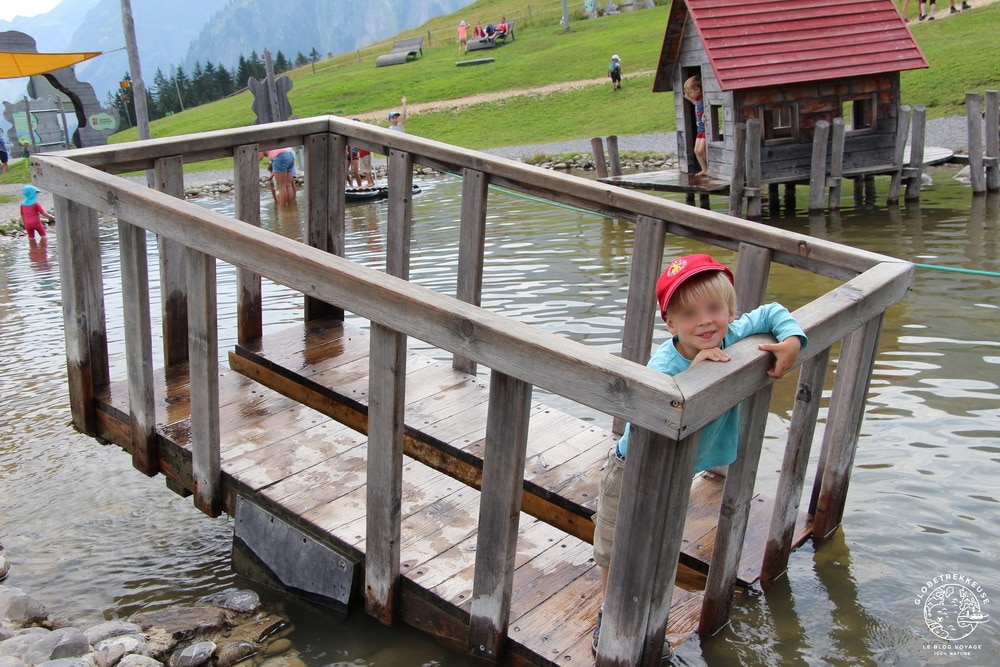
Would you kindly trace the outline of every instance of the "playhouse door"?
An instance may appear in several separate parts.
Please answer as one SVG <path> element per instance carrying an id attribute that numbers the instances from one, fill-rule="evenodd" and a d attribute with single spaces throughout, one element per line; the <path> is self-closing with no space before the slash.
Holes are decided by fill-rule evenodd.
<path id="1" fill-rule="evenodd" d="M 697 121 L 695 104 L 683 98 L 683 113 L 677 118 L 678 134 L 678 149 L 679 165 L 681 173 L 694 174 L 700 170 L 700 166 L 694 151 L 695 139 L 697 135 Z M 701 67 L 695 66 L 681 67 L 681 86 L 693 76 L 697 76 L 701 80 Z"/>

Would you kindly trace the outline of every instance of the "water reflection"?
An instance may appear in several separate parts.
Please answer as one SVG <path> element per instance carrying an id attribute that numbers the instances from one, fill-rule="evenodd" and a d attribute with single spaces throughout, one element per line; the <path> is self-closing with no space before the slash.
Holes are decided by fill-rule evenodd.
<path id="1" fill-rule="evenodd" d="M 731 624 L 716 637 L 693 641 L 678 653 L 684 664 L 952 664 L 924 647 L 932 639 L 914 599 L 924 581 L 948 570 L 971 576 L 1000 596 L 997 474 L 1000 470 L 1000 312 L 997 277 L 921 268 L 910 296 L 887 313 L 842 529 L 818 549 L 808 545 L 792 556 L 787 578 L 737 599 Z M 22 239 L 0 240 L 0 341 L 4 369 L 0 376 L 0 472 L 3 476 L 1 540 L 15 566 L 7 584 L 37 592 L 57 615 L 72 618 L 123 616 L 144 605 L 191 600 L 241 581 L 229 572 L 230 521 L 207 519 L 155 480 L 138 475 L 118 448 L 101 445 L 69 429 L 58 283 L 59 239 L 51 235 L 45 248 Z M 483 301 L 486 307 L 602 349 L 617 352 L 634 236 L 632 224 L 490 191 Z M 921 202 L 888 209 L 877 202 L 856 206 L 846 197 L 839 211 L 813 217 L 784 203 L 772 225 L 936 267 L 999 273 L 1000 197 L 972 197 L 968 186 L 950 180 L 953 169 L 936 169 Z M 465 660 L 402 628 L 386 629 L 356 614 L 341 627 L 314 612 L 271 595 L 295 617 L 295 642 L 308 664 L 464 664 Z M 461 191 L 458 179 L 443 177 L 421 181 L 414 205 L 411 271 L 414 281 L 449 294 L 454 293 Z M 346 252 L 351 259 L 384 268 L 386 202 L 348 206 Z M 771 494 L 782 459 L 781 445 L 796 384 L 790 378 L 775 385 L 779 403 L 769 421 L 758 488 Z M 767 295 L 794 308 L 837 285 L 833 280 L 775 266 Z M 274 330 L 301 318 L 302 300 L 282 286 L 263 281 L 265 330 Z M 235 339 L 235 271 L 219 263 L 220 361 Z M 121 306 L 114 223 L 101 223 L 108 320 L 119 317 Z M 269 196 L 262 201 L 262 226 L 292 238 L 302 238 L 302 220 L 272 206 Z M 967 664 L 991 664 L 1000 660 L 1000 625 L 984 623 L 971 636 L 982 648 Z M 667 256 L 709 250 L 696 242 L 668 236 Z M 110 330 L 115 371 L 122 372 L 122 332 Z M 207 199 L 202 204 L 232 214 L 232 201 Z M 159 326 L 159 295 L 152 293 L 154 328 Z M 441 358 L 448 356 L 413 340 L 411 346 Z M 156 267 L 156 245 L 150 236 L 150 267 Z M 713 251 L 732 266 L 734 253 Z"/>

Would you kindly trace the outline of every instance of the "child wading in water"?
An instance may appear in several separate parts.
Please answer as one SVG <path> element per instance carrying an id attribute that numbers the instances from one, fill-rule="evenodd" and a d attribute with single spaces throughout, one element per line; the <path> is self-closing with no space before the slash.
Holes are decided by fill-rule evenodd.
<path id="1" fill-rule="evenodd" d="M 704 103 L 700 77 L 696 75 L 688 78 L 684 83 L 683 88 L 684 97 L 694 105 L 696 122 L 696 136 L 694 146 L 694 152 L 700 167 L 700 171 L 694 175 L 697 177 L 708 176 L 708 171 L 706 137 L 706 131 L 704 117 Z"/>
<path id="2" fill-rule="evenodd" d="M 736 318 L 736 298 L 732 271 L 708 255 L 695 254 L 673 260 L 657 281 L 656 293 L 661 315 L 672 337 L 655 351 L 646 366 L 672 376 L 703 362 L 725 363 L 732 359 L 724 350 L 738 341 L 755 334 L 771 334 L 780 342 L 759 344 L 758 348 L 772 353 L 776 359 L 768 375 L 779 379 L 794 365 L 800 349 L 806 345 L 806 335 L 787 309 L 776 303 L 764 305 Z M 628 424 L 623 435 L 609 453 L 601 477 L 597 511 L 595 515 L 594 558 L 602 573 L 602 607 L 607 585 L 620 498 L 627 490 L 622 489 L 630 429 Z M 736 459 L 738 435 L 738 405 L 734 407 L 699 430 L 698 449 L 694 472 L 728 465 Z M 603 611 L 599 611 L 591 645 L 597 653 Z M 668 658 L 672 651 L 665 640 L 662 657 Z M 685 517 L 680 515 L 672 520 L 683 522 Z"/>
<path id="3" fill-rule="evenodd" d="M 619 56 L 616 54 L 612 56 L 609 68 L 609 76 L 613 84 L 613 90 L 617 90 L 621 88 L 621 68 Z"/>
<path id="4" fill-rule="evenodd" d="M 37 195 L 40 191 L 34 186 L 29 184 L 24 186 L 22 190 L 24 198 L 20 206 L 20 215 L 23 226 L 30 240 L 34 242 L 36 231 L 43 240 L 47 237 L 46 227 L 41 221 L 42 216 L 51 222 L 55 222 L 55 218 L 44 209 L 41 204 L 37 202 Z"/>

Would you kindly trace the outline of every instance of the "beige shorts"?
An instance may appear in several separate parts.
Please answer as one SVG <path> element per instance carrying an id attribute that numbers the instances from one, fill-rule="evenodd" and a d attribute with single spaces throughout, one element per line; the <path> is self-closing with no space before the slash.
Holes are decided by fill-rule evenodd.
<path id="1" fill-rule="evenodd" d="M 609 452 L 608 459 L 603 469 L 600 485 L 597 511 L 594 515 L 595 528 L 594 539 L 594 558 L 597 565 L 605 569 L 609 568 L 615 532 L 625 467 L 625 461 L 616 456 L 616 447 L 612 447 Z"/>
<path id="2" fill-rule="evenodd" d="M 372 173 L 372 158 L 370 152 L 369 154 L 359 157 L 359 175 L 367 175 Z"/>

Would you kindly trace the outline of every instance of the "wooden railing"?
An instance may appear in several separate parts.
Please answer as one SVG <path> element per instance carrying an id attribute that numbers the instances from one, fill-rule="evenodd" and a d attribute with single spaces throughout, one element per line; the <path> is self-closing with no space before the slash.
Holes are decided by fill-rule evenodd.
<path id="1" fill-rule="evenodd" d="M 73 423 L 82 431 L 96 433 L 95 393 L 110 382 L 96 211 L 114 214 L 119 224 L 133 456 L 136 467 L 151 475 L 159 469 L 156 442 L 145 231 L 156 233 L 160 245 L 164 356 L 168 364 L 189 359 L 195 504 L 209 515 L 221 512 L 215 258 L 239 267 L 238 316 L 240 341 L 261 335 L 260 275 L 305 294 L 307 318 L 353 313 L 371 321 L 368 491 L 383 499 L 367 506 L 367 612 L 387 623 L 393 619 L 400 576 L 400 511 L 406 337 L 414 337 L 452 353 L 458 369 L 490 368 L 491 377 L 482 491 L 495 500 L 481 506 L 469 644 L 474 653 L 495 658 L 503 649 L 509 615 L 520 503 L 532 387 L 537 386 L 632 424 L 625 484 L 636 491 L 623 497 L 613 558 L 609 585 L 599 665 L 653 664 L 658 661 L 681 546 L 682 524 L 691 485 L 698 429 L 735 404 L 743 402 L 739 456 L 729 470 L 699 630 L 710 634 L 727 622 L 773 383 L 765 374 L 771 358 L 750 339 L 732 347 L 732 363 L 703 365 L 672 378 L 646 368 L 654 321 L 654 285 L 662 266 L 665 237 L 673 234 L 738 251 L 736 274 L 740 309 L 761 303 L 773 262 L 844 281 L 793 313 L 811 340 L 799 358 L 801 372 L 763 570 L 766 580 L 782 575 L 786 567 L 831 348 L 842 341 L 810 505 L 815 535 L 826 536 L 840 523 L 884 311 L 905 296 L 914 272 L 910 263 L 642 194 L 335 117 L 318 118 L 32 157 L 32 180 L 55 195 Z M 635 240 L 621 357 L 587 347 L 480 308 L 488 186 L 496 186 L 636 223 Z M 461 175 L 463 185 L 456 299 L 408 282 L 413 164 Z M 346 143 L 390 156 L 386 273 L 344 259 L 344 151 Z M 307 245 L 259 228 L 258 151 L 289 145 L 305 146 Z M 237 221 L 183 200 L 183 163 L 222 157 L 234 158 Z M 116 177 L 114 173 L 153 169 L 157 191 Z"/>

